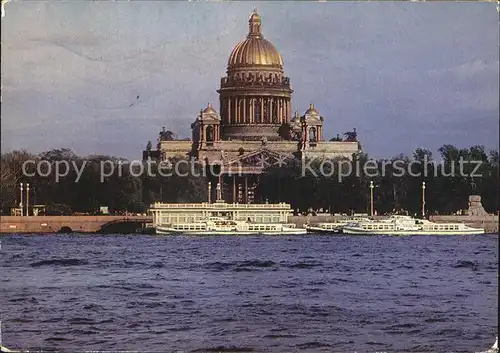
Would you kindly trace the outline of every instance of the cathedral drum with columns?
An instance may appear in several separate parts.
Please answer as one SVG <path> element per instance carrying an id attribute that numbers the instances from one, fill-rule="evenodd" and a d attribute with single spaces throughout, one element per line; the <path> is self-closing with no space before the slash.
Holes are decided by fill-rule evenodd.
<path id="1" fill-rule="evenodd" d="M 255 10 L 250 16 L 248 36 L 234 47 L 229 57 L 226 76 L 221 78 L 219 93 L 220 115 L 210 103 L 202 110 L 192 125 L 192 141 L 176 140 L 161 133 L 157 151 L 144 151 L 144 158 L 156 157 L 164 160 L 175 157 L 193 158 L 203 164 L 218 165 L 222 176 L 217 179 L 223 189 L 223 198 L 228 202 L 253 203 L 259 200 L 255 192 L 260 176 L 269 165 L 284 164 L 290 159 L 327 158 L 343 158 L 352 159 L 353 155 L 362 151 L 354 131 L 346 134 L 345 140 L 338 137 L 332 141 L 325 141 L 323 137 L 323 125 L 324 119 L 312 103 L 302 116 L 297 113 L 291 115 L 291 99 L 293 91 L 288 77 L 284 75 L 283 59 L 274 45 L 263 37 L 261 17 Z"/>

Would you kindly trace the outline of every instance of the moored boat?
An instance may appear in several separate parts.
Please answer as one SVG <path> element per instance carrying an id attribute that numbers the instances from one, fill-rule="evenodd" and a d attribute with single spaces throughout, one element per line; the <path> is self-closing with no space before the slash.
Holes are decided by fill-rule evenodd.
<path id="1" fill-rule="evenodd" d="M 325 222 L 322 222 L 318 223 L 314 223 L 305 225 L 305 229 L 309 232 L 316 233 L 337 234 L 341 232 L 342 228 L 347 223 L 341 222 L 335 222 L 331 223 Z"/>
<path id="2" fill-rule="evenodd" d="M 363 217 L 359 218 L 357 217 L 348 219 L 340 220 L 336 222 L 321 222 L 306 224 L 305 227 L 309 232 L 316 233 L 335 234 L 339 234 L 343 233 L 343 229 L 348 223 L 356 221 L 360 221 L 369 220 L 368 218 Z"/>
<path id="3" fill-rule="evenodd" d="M 180 223 L 168 225 L 157 225 L 156 230 L 156 234 L 171 235 L 177 234 L 182 235 L 297 235 L 306 234 L 308 230 L 301 228 L 295 228 L 295 224 L 271 223 L 256 223 L 232 220 L 216 217 L 210 217 L 206 220 L 190 223 Z"/>
<path id="4" fill-rule="evenodd" d="M 409 216 L 405 216 L 393 215 L 389 219 L 379 220 L 369 220 L 350 222 L 343 227 L 343 234 L 364 235 L 470 235 L 485 234 L 484 228 L 476 228 L 470 227 L 462 223 L 436 223 L 423 219 L 416 219 Z"/>

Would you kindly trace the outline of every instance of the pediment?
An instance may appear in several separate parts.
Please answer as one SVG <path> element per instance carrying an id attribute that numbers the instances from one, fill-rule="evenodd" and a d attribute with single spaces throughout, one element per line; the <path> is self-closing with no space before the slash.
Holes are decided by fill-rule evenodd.
<path id="1" fill-rule="evenodd" d="M 255 151 L 239 156 L 227 163 L 228 166 L 255 167 L 264 168 L 275 166 L 285 166 L 290 159 L 290 156 L 283 154 L 278 153 L 267 149 L 260 149 L 262 150 Z"/>
<path id="2" fill-rule="evenodd" d="M 318 115 L 306 115 L 305 120 L 307 125 L 322 125 L 323 122 L 322 121 L 320 116 Z"/>
<path id="3" fill-rule="evenodd" d="M 198 118 L 198 120 L 203 122 L 204 124 L 211 123 L 220 123 L 220 118 L 216 115 L 205 115 L 201 118 Z"/>

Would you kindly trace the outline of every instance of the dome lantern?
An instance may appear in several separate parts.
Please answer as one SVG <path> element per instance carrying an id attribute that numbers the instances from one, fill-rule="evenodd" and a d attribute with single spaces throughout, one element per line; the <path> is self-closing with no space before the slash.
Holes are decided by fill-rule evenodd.
<path id="1" fill-rule="evenodd" d="M 261 30 L 261 18 L 256 9 L 255 8 L 249 20 L 249 31 L 248 38 L 253 37 L 262 37 Z"/>

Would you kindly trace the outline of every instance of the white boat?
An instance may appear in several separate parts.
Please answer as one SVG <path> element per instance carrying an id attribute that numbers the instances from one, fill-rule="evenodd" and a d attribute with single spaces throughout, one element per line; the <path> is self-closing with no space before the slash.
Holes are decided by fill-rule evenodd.
<path id="1" fill-rule="evenodd" d="M 346 225 L 346 223 L 342 222 L 334 222 L 330 223 L 326 222 L 321 222 L 319 223 L 314 223 L 305 225 L 305 229 L 309 232 L 318 233 L 324 233 L 331 234 L 340 233 L 342 229 L 342 227 Z"/>
<path id="2" fill-rule="evenodd" d="M 451 235 L 470 235 L 485 234 L 484 229 L 470 227 L 462 223 L 434 223 L 424 219 L 417 219 L 407 216 L 393 215 L 389 219 L 381 220 L 370 220 L 351 222 L 345 225 L 342 230 L 344 234 L 363 235 Z"/>
<path id="3" fill-rule="evenodd" d="M 335 222 L 320 222 L 316 223 L 306 224 L 305 227 L 307 231 L 315 233 L 337 234 L 342 233 L 343 229 L 348 223 L 364 221 L 369 220 L 367 217 L 363 217 L 361 218 L 354 218 L 342 220 Z"/>
<path id="4" fill-rule="evenodd" d="M 233 220 L 226 219 L 219 217 L 209 217 L 207 220 L 189 223 L 179 223 L 167 225 L 156 225 L 156 234 L 173 235 L 171 234 L 198 235 L 297 235 L 306 234 L 308 230 L 301 228 L 296 228 L 294 224 L 274 223 L 256 223 Z"/>

